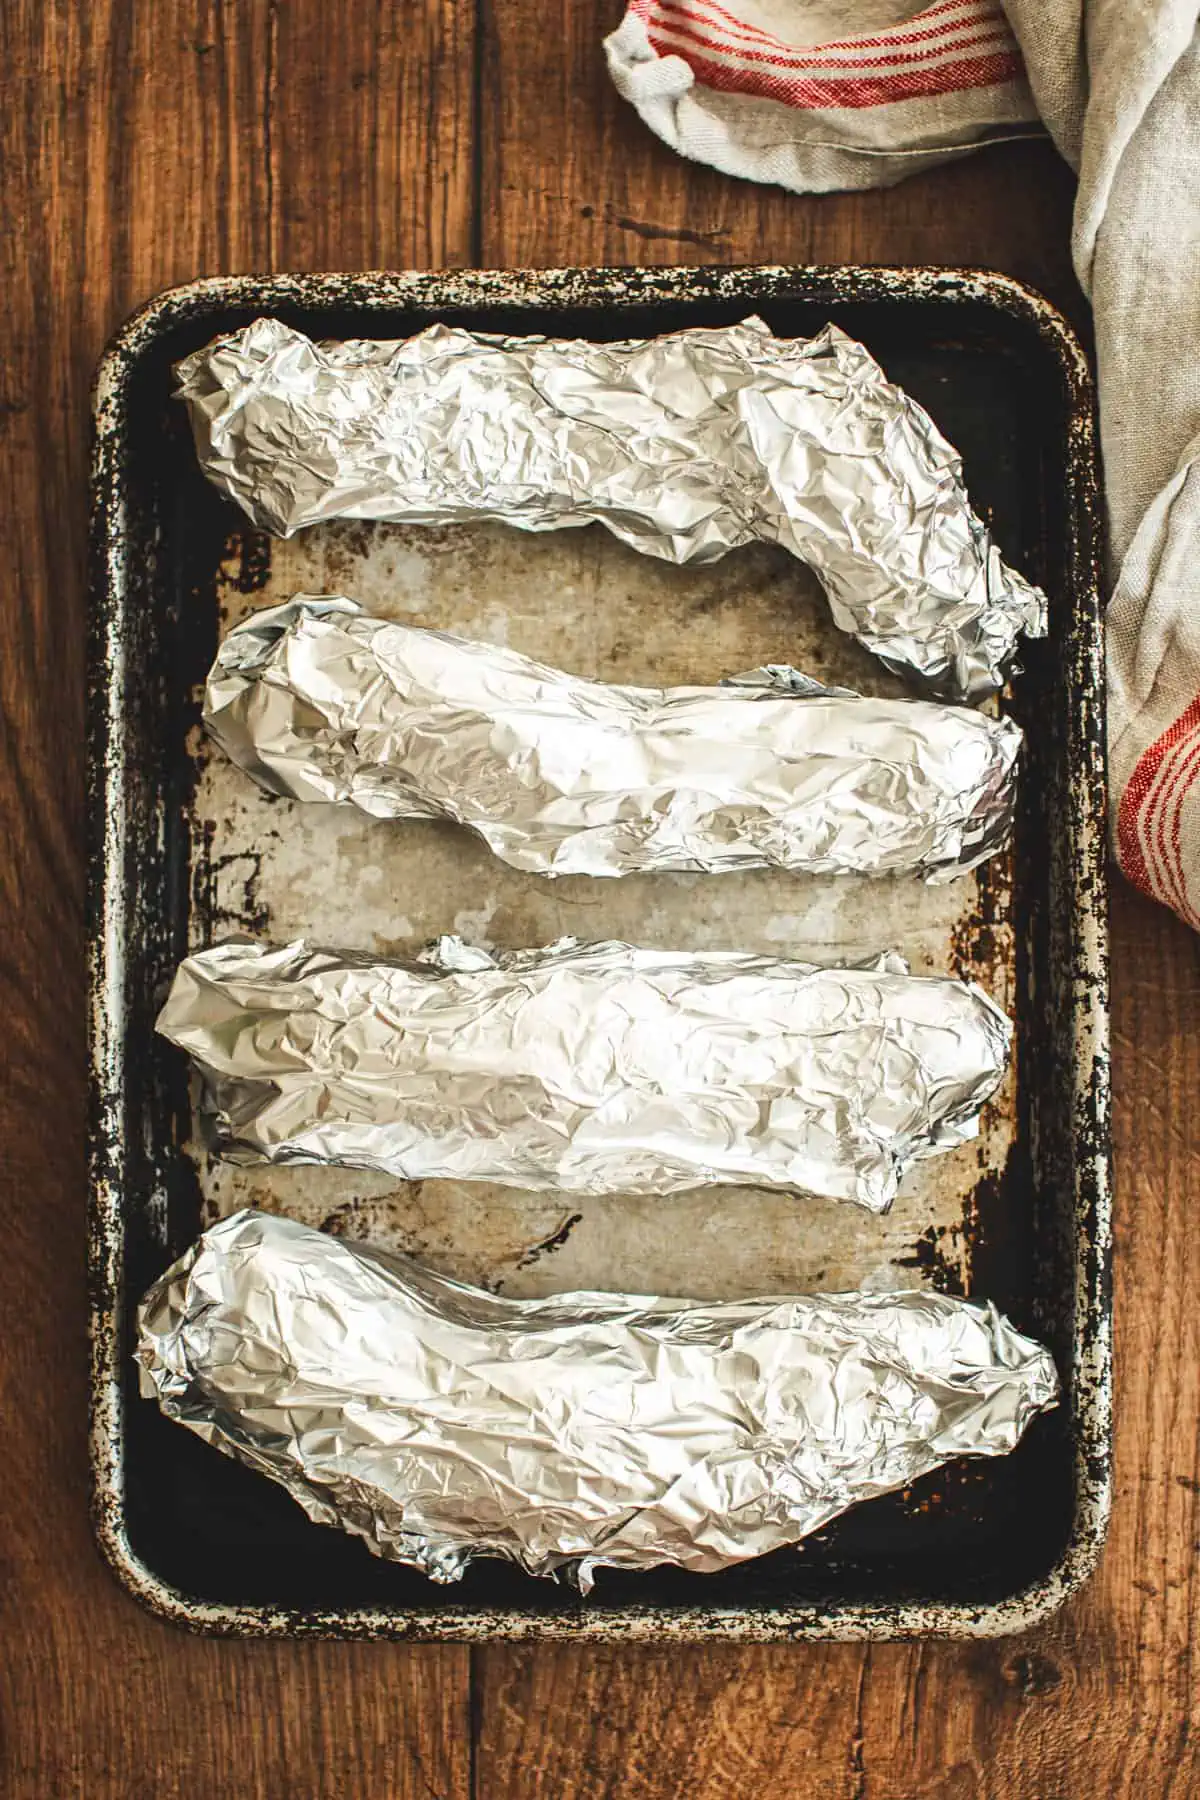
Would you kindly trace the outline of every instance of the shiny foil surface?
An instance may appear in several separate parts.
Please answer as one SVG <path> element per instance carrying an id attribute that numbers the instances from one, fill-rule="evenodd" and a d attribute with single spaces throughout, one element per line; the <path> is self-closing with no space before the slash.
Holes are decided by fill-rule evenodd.
<path id="1" fill-rule="evenodd" d="M 828 968 L 740 953 L 669 952 L 566 939 L 547 949 L 492 954 L 444 937 L 425 960 L 387 960 L 293 943 L 277 948 L 235 939 L 188 957 L 181 965 L 156 1028 L 191 1056 L 201 1076 L 201 1112 L 222 1154 L 236 1162 L 343 1163 L 407 1178 L 475 1180 L 574 1194 L 669 1194 L 715 1183 L 785 1188 L 886 1211 L 909 1164 L 976 1136 L 979 1109 L 1003 1078 L 1012 1033 L 1008 1019 L 979 988 L 949 978 L 911 976 L 900 958 L 885 954 L 868 967 Z"/>
<path id="2" fill-rule="evenodd" d="M 141 1388 L 170 1417 L 287 1489 L 313 1520 L 357 1534 L 374 1551 L 449 1583 L 477 1556 L 503 1556 L 535 1575 L 564 1575 L 587 1592 L 598 1568 L 646 1569 L 663 1563 L 708 1573 L 796 1542 L 854 1504 L 908 1484 L 953 1456 L 1007 1453 L 1037 1413 L 1055 1404 L 1059 1386 L 1050 1353 L 1016 1331 L 993 1309 L 924 1290 L 700 1303 L 616 1294 L 571 1293 L 536 1301 L 501 1298 L 430 1273 L 405 1258 L 323 1235 L 283 1218 L 246 1210 L 215 1226 L 149 1290 L 137 1315 Z"/>
<path id="3" fill-rule="evenodd" d="M 202 468 L 259 526 L 282 535 L 334 517 L 433 523 L 498 519 L 531 531 L 599 522 L 635 549 L 677 563 L 710 562 L 754 540 L 778 543 L 814 569 L 826 589 L 835 620 L 898 672 L 919 678 L 949 698 L 976 700 L 1002 685 L 1021 634 L 1045 634 L 1046 598 L 1004 562 L 964 491 L 960 459 L 923 409 L 886 378 L 867 350 L 831 324 L 810 340 L 776 338 L 757 317 L 733 326 L 690 329 L 652 340 L 608 343 L 490 335 L 435 324 L 408 340 L 317 344 L 275 318 L 262 318 L 181 361 L 176 371 Z"/>
<path id="4" fill-rule="evenodd" d="M 610 876 L 649 870 L 720 871 L 768 867 L 819 873 L 917 871 L 936 881 L 971 869 L 1003 844 L 1011 826 L 1021 731 L 1013 721 L 931 702 L 866 698 L 823 687 L 784 665 L 758 670 L 720 687 L 640 688 L 574 678 L 506 648 L 370 617 L 344 597 L 303 596 L 255 614 L 225 637 L 207 684 L 204 715 L 208 729 L 232 759 L 270 790 L 299 799 L 352 803 L 376 818 L 443 817 L 471 827 L 507 865 L 540 874 Z"/>

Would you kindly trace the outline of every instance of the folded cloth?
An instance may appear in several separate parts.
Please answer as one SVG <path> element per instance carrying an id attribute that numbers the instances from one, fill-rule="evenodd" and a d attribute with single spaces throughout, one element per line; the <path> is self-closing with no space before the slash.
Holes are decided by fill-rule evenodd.
<path id="1" fill-rule="evenodd" d="M 1111 573 L 1108 634 L 1110 788 L 1115 854 L 1129 879 L 1200 927 L 1200 359 L 1200 39 L 1193 0 L 1004 0 L 1040 114 L 1063 155 L 1080 172 L 1073 239 L 1076 272 L 1094 307 Z M 606 47 L 614 81 L 654 130 L 684 153 L 736 174 L 810 192 L 883 185 L 1030 120 L 1029 97 L 1003 17 L 991 0 L 945 0 L 912 15 L 899 0 L 850 9 L 819 0 L 634 0 Z M 851 13 L 859 35 L 843 29 Z"/>
<path id="2" fill-rule="evenodd" d="M 685 155 L 733 174 L 808 192 L 891 185 L 915 171 L 957 156 L 980 143 L 1037 129 L 1036 111 L 1016 44 L 998 0 L 939 0 L 909 17 L 899 0 L 726 0 L 631 0 L 623 22 L 604 44 L 615 86 L 656 134 Z"/>

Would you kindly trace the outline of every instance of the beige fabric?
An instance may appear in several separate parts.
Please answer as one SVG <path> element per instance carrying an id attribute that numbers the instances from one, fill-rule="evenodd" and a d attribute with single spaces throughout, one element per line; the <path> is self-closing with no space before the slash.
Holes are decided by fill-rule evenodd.
<path id="1" fill-rule="evenodd" d="M 892 185 L 915 171 L 966 153 L 983 142 L 1040 129 L 1015 43 L 998 0 L 939 0 L 921 9 L 899 0 L 865 0 L 855 5 L 816 0 L 631 0 L 625 19 L 604 45 L 614 83 L 651 129 L 681 153 L 731 174 L 809 192 Z"/>
<path id="2" fill-rule="evenodd" d="M 1109 741 L 1114 844 L 1121 864 L 1130 878 L 1196 925 L 1200 923 L 1200 40 L 1195 0 L 1086 0 L 1051 7 L 1045 0 L 1006 0 L 1046 125 L 1080 173 L 1073 239 L 1075 269 L 1094 306 L 1112 591 L 1108 617 Z"/>

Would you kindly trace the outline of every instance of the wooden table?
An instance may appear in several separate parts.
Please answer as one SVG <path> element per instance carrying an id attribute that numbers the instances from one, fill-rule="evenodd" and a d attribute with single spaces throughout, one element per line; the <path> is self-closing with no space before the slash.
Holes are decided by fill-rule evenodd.
<path id="1" fill-rule="evenodd" d="M 578 263 L 871 261 L 973 263 L 1013 272 L 1086 322 L 1067 256 L 1072 180 L 1044 142 L 995 149 L 880 194 L 799 199 L 690 167 L 654 140 L 608 87 L 599 46 L 621 0 L 88 0 L 8 0 L 0 9 L 2 296 L 8 319 L 0 362 L 3 567 L 0 670 L 0 977 L 4 1022 L 0 1114 L 3 1480 L 1 1791 L 20 1800 L 401 1799 L 571 1800 L 577 1796 L 859 1800 L 1092 1800 L 1092 1796 L 1193 1797 L 1200 1785 L 1200 939 L 1118 881 L 1113 901 L 1117 1171 L 1118 1430 L 1116 1515 L 1101 1573 L 1052 1625 L 1027 1639 L 977 1644 L 620 1650 L 203 1641 L 142 1614 L 99 1564 L 87 1526 L 84 1424 L 83 709 L 86 407 L 89 375 L 105 339 L 138 302 L 169 285 L 214 271 Z"/>

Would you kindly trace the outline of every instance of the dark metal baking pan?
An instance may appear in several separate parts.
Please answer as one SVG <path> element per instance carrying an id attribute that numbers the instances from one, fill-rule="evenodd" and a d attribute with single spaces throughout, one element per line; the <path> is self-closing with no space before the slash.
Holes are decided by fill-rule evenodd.
<path id="1" fill-rule="evenodd" d="M 204 1630 L 442 1637 L 739 1638 L 984 1635 L 1026 1628 L 1058 1605 L 1094 1563 L 1109 1505 L 1110 1292 L 1102 659 L 1090 379 L 1080 347 L 1048 304 L 1005 278 L 967 271 L 761 268 L 232 278 L 201 282 L 155 299 L 124 328 L 102 361 L 96 384 L 91 692 L 92 1428 L 95 1521 L 102 1548 L 125 1586 L 160 1613 Z M 598 528 L 533 537 L 498 526 L 423 530 L 361 524 L 323 527 L 280 545 L 257 532 L 201 478 L 170 382 L 173 360 L 260 313 L 275 313 L 317 336 L 404 336 L 436 317 L 486 329 L 615 338 L 733 320 L 756 310 L 780 334 L 808 334 L 831 318 L 865 342 L 962 450 L 969 487 L 1008 558 L 1049 590 L 1053 625 L 1004 700 L 1029 736 L 1014 851 L 951 888 L 739 876 L 545 884 L 504 871 L 447 826 L 379 827 L 261 796 L 199 741 L 198 692 L 221 630 L 241 612 L 300 588 L 343 588 L 379 608 L 506 639 L 527 652 L 611 679 L 710 680 L 731 668 L 783 657 L 878 690 L 888 679 L 832 627 L 807 575 L 780 552 L 750 549 L 707 571 L 673 570 L 627 550 Z M 399 1244 L 439 1266 L 517 1294 L 585 1284 L 708 1294 L 928 1282 L 990 1298 L 1054 1349 L 1067 1395 L 1008 1459 L 952 1465 L 904 1492 L 856 1509 L 799 1547 L 715 1576 L 608 1574 L 588 1601 L 493 1562 L 444 1589 L 307 1520 L 286 1496 L 171 1424 L 137 1396 L 129 1350 L 138 1295 L 212 1218 L 246 1202 L 281 1208 L 331 1229 Z M 746 1193 L 565 1208 L 550 1200 L 323 1170 L 229 1171 L 193 1144 L 185 1069 L 151 1029 L 165 985 L 185 948 L 236 928 L 391 949 L 455 926 L 506 943 L 543 941 L 563 930 L 698 945 L 835 952 L 895 943 L 923 967 L 949 967 L 985 981 L 1017 1015 L 1016 1074 L 989 1112 L 979 1146 L 926 1166 L 885 1222 L 828 1204 Z"/>

